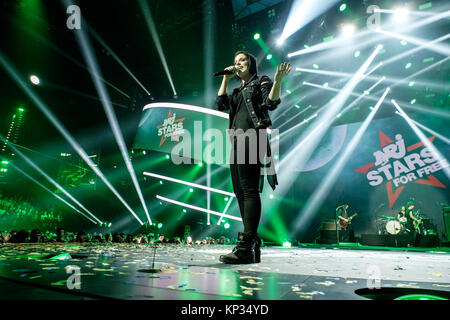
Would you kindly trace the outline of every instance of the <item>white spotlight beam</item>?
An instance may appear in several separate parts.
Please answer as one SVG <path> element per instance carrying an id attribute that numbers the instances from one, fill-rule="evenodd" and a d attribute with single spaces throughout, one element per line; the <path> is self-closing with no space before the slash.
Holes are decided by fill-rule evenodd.
<path id="1" fill-rule="evenodd" d="M 91 77 L 97 92 L 101 100 L 102 105 L 124 161 L 142 206 L 149 222 L 152 225 L 151 219 L 143 196 L 134 170 L 130 159 L 124 139 L 108 93 L 103 83 L 100 81 L 98 76 L 93 76 Z M 75 30 L 75 36 L 79 44 L 83 56 L 89 68 L 92 72 L 92 74 L 101 76 L 101 72 L 96 59 L 95 54 L 90 46 L 88 37 L 83 28 L 80 30 Z M 65 4 L 70 5 L 71 1 L 67 0 Z"/>
<path id="2" fill-rule="evenodd" d="M 445 56 L 449 56 L 450 54 L 450 47 L 447 45 L 442 45 L 436 44 L 428 45 L 431 41 L 403 35 L 387 31 L 380 28 L 378 28 L 377 31 L 378 32 L 388 36 L 400 39 L 405 40 L 411 43 L 422 46 L 427 46 L 427 49 L 434 51 Z"/>
<path id="3" fill-rule="evenodd" d="M 171 75 L 168 66 L 159 38 L 154 21 L 152 17 L 150 9 L 147 2 L 143 0 L 139 0 L 139 4 L 142 11 L 144 15 L 145 21 L 149 30 L 159 55 L 162 63 L 170 84 L 173 91 L 174 95 L 177 95 Z"/>
<path id="4" fill-rule="evenodd" d="M 324 124 L 325 123 L 321 122 L 316 125 L 315 125 L 313 130 L 312 130 L 306 135 L 304 139 L 295 146 L 295 149 L 288 154 L 288 157 L 291 156 L 291 157 L 296 154 L 295 150 L 299 150 L 299 148 L 303 146 L 305 143 L 310 142 L 310 140 L 318 131 Z M 300 123 L 290 128 L 286 131 L 281 134 L 280 133 L 280 138 L 285 135 L 291 131 L 308 122 L 304 120 Z M 311 118 L 309 119 L 311 120 L 316 117 L 315 116 Z M 278 171 L 278 169 L 281 165 L 280 163 L 277 168 Z M 274 137 L 273 139 L 270 141 L 273 141 Z"/>
<path id="5" fill-rule="evenodd" d="M 445 62 L 450 59 L 450 57 L 449 57 L 442 59 L 431 65 L 403 79 L 398 81 L 391 85 L 391 88 L 395 87 L 399 85 L 407 83 L 411 79 L 415 78 L 415 77 L 424 73 L 428 71 Z"/>
<path id="6" fill-rule="evenodd" d="M 305 26 L 317 17 L 325 12 L 332 6 L 340 0 L 319 1 L 301 0 L 295 0 L 291 8 L 287 19 L 281 35 L 278 40 L 278 44 L 282 44 L 286 39 L 299 30 Z"/>
<path id="7" fill-rule="evenodd" d="M 401 84 L 405 84 L 409 83 L 409 80 L 430 70 L 447 61 L 450 57 L 446 57 L 428 66 L 405 78 L 395 78 L 391 77 L 384 79 L 389 83 L 393 85 L 389 86 L 392 88 Z M 338 72 L 326 70 L 317 70 L 297 67 L 296 71 L 321 74 L 326 75 L 338 77 L 352 77 L 353 75 L 352 73 Z M 420 85 L 424 86 L 431 87 L 441 90 L 447 90 L 446 86 L 439 83 L 435 83 L 428 81 L 427 82 L 421 81 L 416 81 L 416 85 Z M 370 80 L 375 80 L 377 81 L 384 77 L 368 76 L 367 74 L 364 76 L 362 76 L 362 79 L 366 78 Z M 385 66 L 388 64 L 383 61 L 383 65 Z M 393 62 L 390 58 L 389 63 Z M 315 85 L 316 87 L 320 87 L 320 85 Z"/>
<path id="8" fill-rule="evenodd" d="M 287 96 L 287 99 L 292 99 L 292 101 L 289 100 L 285 101 L 285 105 L 289 106 L 285 108 L 277 108 L 276 110 L 272 111 L 272 121 L 274 125 L 277 123 L 280 118 L 281 118 L 290 111 L 290 110 L 295 108 L 295 104 L 298 104 L 317 95 L 321 94 L 321 90 L 311 90 L 307 92 L 304 93 L 298 100 L 295 94 Z M 300 82 L 297 82 L 295 86 L 296 87 L 291 88 L 292 92 L 294 92 L 302 87 L 304 85 Z M 336 84 L 341 81 L 340 80 L 336 80 L 330 83 L 332 85 Z M 281 96 L 285 96 L 284 94 Z"/>
<path id="9" fill-rule="evenodd" d="M 378 64 L 367 73 L 362 76 L 362 78 L 366 78 L 368 76 L 376 70 L 383 65 L 383 62 L 381 62 Z"/>
<path id="10" fill-rule="evenodd" d="M 84 214 L 79 210 L 76 208 L 71 204 L 61 197 L 53 192 L 38 181 L 15 165 L 11 163 L 11 165 L 13 168 L 21 173 L 30 180 L 51 194 L 58 199 L 77 212 L 90 221 L 95 224 L 97 224 L 97 222 L 96 222 Z"/>
<path id="11" fill-rule="evenodd" d="M 352 91 L 361 80 L 362 76 L 367 70 L 377 54 L 382 49 L 382 45 L 378 45 L 369 57 L 359 68 L 354 75 L 337 95 L 332 103 L 328 103 L 323 107 L 325 111 L 316 119 L 297 141 L 301 141 L 301 150 L 296 145 L 278 164 L 277 169 L 281 168 L 279 181 L 285 179 L 287 181 L 278 187 L 279 191 L 276 193 L 282 198 L 291 186 L 293 176 L 292 172 L 297 168 L 302 168 L 317 147 L 320 141 L 325 134 L 329 127 L 333 122 Z"/>
<path id="12" fill-rule="evenodd" d="M 371 91 L 383 81 L 387 78 L 384 76 L 382 76 L 376 83 L 367 90 L 366 91 L 370 93 Z"/>
<path id="13" fill-rule="evenodd" d="M 44 115 L 54 126 L 78 154 L 101 179 L 129 211 L 139 222 L 142 226 L 143 225 L 142 221 L 138 218 L 134 212 L 117 191 L 106 178 L 94 162 L 90 159 L 88 155 L 63 125 L 55 115 L 51 112 L 49 107 L 45 105 L 41 98 L 31 90 L 27 84 L 18 73 L 0 52 L 0 63 L 27 95 Z"/>
<path id="14" fill-rule="evenodd" d="M 329 49 L 336 47 L 342 46 L 342 39 L 337 38 L 327 42 L 323 42 L 305 49 L 302 49 L 288 54 L 288 57 L 291 57 Z M 444 19 L 450 16 L 450 11 L 445 11 L 445 12 L 432 16 L 409 25 L 399 29 L 398 28 L 398 32 L 407 32 L 424 26 L 435 22 L 439 20 Z M 377 37 L 373 37 L 373 32 L 370 30 L 365 30 L 357 33 L 353 38 L 355 42 L 357 41 L 360 48 L 367 46 L 379 41 L 383 40 L 384 36 Z M 395 24 L 391 24 L 383 28 L 387 29 Z M 349 46 L 349 50 L 353 48 L 352 46 Z M 359 42 L 360 38 L 362 40 Z"/>
<path id="15" fill-rule="evenodd" d="M 10 144 L 7 145 L 17 154 L 21 157 L 32 167 L 38 172 L 48 181 L 52 184 L 58 189 L 75 203 L 92 217 L 98 222 L 101 224 L 103 222 L 100 220 L 82 204 L 68 192 L 60 185 L 48 175 L 40 168 L 30 159 L 17 148 L 14 146 Z M 4 140 L 4 138 L 0 133 L 0 138 Z"/>
<path id="16" fill-rule="evenodd" d="M 414 120 L 410 118 L 409 118 L 414 124 L 437 137 L 437 138 L 450 145 L 450 139 L 449 139 L 433 130 Z M 396 111 L 396 115 L 397 114 L 403 117 L 403 116 L 400 112 Z"/>
<path id="17" fill-rule="evenodd" d="M 433 115 L 441 118 L 445 118 L 450 119 L 450 112 L 443 110 L 437 109 L 435 110 L 428 107 L 424 106 L 411 105 L 406 103 L 399 103 L 402 107 L 409 110 L 413 110 L 421 113 Z"/>
<path id="18" fill-rule="evenodd" d="M 334 77 L 349 78 L 355 74 L 350 73 L 325 70 L 319 70 L 304 68 L 296 68 L 296 71 L 312 73 L 326 75 Z M 362 76 L 361 80 L 378 81 L 384 77 L 388 83 L 401 83 L 399 82 L 405 83 L 405 78 L 401 78 L 391 77 L 387 78 L 383 76 L 371 76 L 367 74 Z M 427 81 L 416 81 L 416 85 L 426 86 L 441 90 L 446 88 L 440 83 L 433 82 Z M 408 79 L 417 75 L 417 73 L 412 75 L 407 78 Z M 425 72 L 430 69 L 424 70 L 426 71 L 421 70 L 419 74 Z M 323 87 L 316 83 L 315 87 Z M 437 65 L 431 65 L 427 68 L 431 67 L 432 68 Z M 321 89 L 325 89 L 324 87 Z"/>
<path id="19" fill-rule="evenodd" d="M 400 107 L 393 98 L 391 101 L 399 112 L 416 134 L 424 145 L 430 150 L 434 158 L 441 162 L 445 175 L 450 179 L 450 168 L 447 160 L 437 149 L 429 140 L 423 133 L 413 122 L 409 117 Z"/>
<path id="20" fill-rule="evenodd" d="M 367 94 L 370 94 L 371 90 L 372 90 L 385 79 L 384 75 L 381 79 L 370 88 L 367 90 L 351 103 L 342 110 L 340 114 L 341 116 L 351 109 L 357 103 L 362 99 L 365 98 L 367 98 Z"/>
<path id="21" fill-rule="evenodd" d="M 333 167 L 308 200 L 306 206 L 302 211 L 294 226 L 293 233 L 295 233 L 301 226 L 305 224 L 316 211 L 324 200 L 337 179 L 344 166 L 359 142 L 364 133 L 390 90 L 390 88 L 387 88 L 383 95 L 353 137 L 346 147 Z"/>
<path id="22" fill-rule="evenodd" d="M 166 202 L 172 203 L 177 205 L 186 207 L 195 210 L 219 216 L 222 216 L 226 218 L 238 221 L 242 221 L 242 219 L 237 217 L 225 214 L 210 210 L 188 204 L 174 200 L 157 195 L 156 194 L 156 198 Z"/>
<path id="23" fill-rule="evenodd" d="M 409 11 L 408 9 L 407 14 L 407 15 L 426 16 L 432 16 L 440 13 L 437 12 L 423 11 Z M 375 12 L 393 14 L 398 14 L 398 12 L 397 10 L 379 9 L 375 9 Z"/>
<path id="24" fill-rule="evenodd" d="M 89 25 L 89 30 L 96 40 L 106 49 L 119 64 L 136 82 L 150 97 L 150 93 L 142 84 L 126 65 L 123 62 L 117 55 L 106 43 L 94 29 L 90 26 Z"/>
<path id="25" fill-rule="evenodd" d="M 328 87 L 326 87 L 322 85 L 309 82 L 305 81 L 304 80 L 303 84 L 309 86 L 319 88 L 325 90 L 336 92 L 341 92 L 342 89 L 335 88 L 327 86 Z M 358 93 L 350 92 L 349 95 L 352 96 L 359 96 L 362 94 Z"/>
<path id="26" fill-rule="evenodd" d="M 157 174 L 148 172 L 143 172 L 144 175 L 173 182 L 197 188 L 222 194 L 232 197 L 235 197 L 235 194 L 221 190 L 209 187 L 194 183 L 189 182 L 174 178 L 169 177 L 162 175 Z"/>
<path id="27" fill-rule="evenodd" d="M 311 108 L 312 108 L 312 105 L 310 105 L 308 106 L 302 110 L 300 111 L 295 115 L 291 118 L 287 120 L 287 121 L 283 123 L 276 127 L 280 128 L 282 127 L 288 123 L 296 119 L 297 117 Z M 275 120 L 274 121 L 275 123 Z"/>
<path id="28" fill-rule="evenodd" d="M 409 56 L 419 51 L 437 43 L 444 41 L 450 38 L 450 33 L 445 35 L 428 42 L 426 42 L 419 46 L 406 51 L 388 59 L 383 61 L 383 63 L 385 66 L 400 59 L 404 57 Z"/>

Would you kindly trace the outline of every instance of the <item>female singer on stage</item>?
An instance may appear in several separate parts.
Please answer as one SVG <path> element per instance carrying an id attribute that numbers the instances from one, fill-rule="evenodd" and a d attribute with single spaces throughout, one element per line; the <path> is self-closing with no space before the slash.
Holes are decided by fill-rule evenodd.
<path id="1" fill-rule="evenodd" d="M 220 261 L 231 264 L 252 263 L 260 263 L 260 253 L 261 239 L 256 235 L 261 215 L 261 200 L 259 194 L 262 190 L 264 176 L 261 173 L 264 155 L 271 156 L 270 145 L 267 137 L 266 128 L 272 125 L 268 112 L 276 109 L 280 102 L 281 85 L 283 78 L 289 74 L 291 68 L 289 63 L 283 63 L 278 66 L 275 74 L 273 83 L 268 76 L 258 76 L 256 60 L 254 56 L 244 51 L 238 51 L 234 58 L 234 65 L 226 68 L 231 74 L 224 75 L 216 101 L 216 106 L 219 111 L 229 110 L 229 120 L 230 138 L 232 145 L 230 161 L 230 167 L 233 189 L 237 199 L 244 227 L 244 232 L 238 234 L 238 243 L 231 253 L 220 256 Z M 226 92 L 231 79 L 236 76 L 242 84 L 239 88 L 235 88 L 230 96 Z M 273 190 L 277 183 L 275 174 L 267 177 Z M 267 140 L 265 151 L 260 149 L 260 138 Z M 246 140 L 249 132 L 255 132 L 256 140 Z M 239 147 L 237 141 L 243 137 L 239 134 L 244 135 L 244 148 Z M 245 153 L 245 161 L 241 161 L 240 151 Z M 261 158 L 258 152 L 263 153 Z M 255 141 L 257 146 L 255 154 Z"/>

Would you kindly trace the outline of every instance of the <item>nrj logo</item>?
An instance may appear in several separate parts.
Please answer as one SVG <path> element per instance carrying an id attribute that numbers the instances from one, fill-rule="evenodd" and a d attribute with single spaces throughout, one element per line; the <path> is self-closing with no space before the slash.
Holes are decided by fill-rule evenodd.
<path id="1" fill-rule="evenodd" d="M 180 119 L 176 119 L 176 114 L 175 112 L 172 116 L 171 110 L 169 110 L 168 117 L 164 120 L 163 124 L 161 124 L 157 126 L 158 132 L 158 136 L 161 136 L 160 146 L 164 143 L 167 138 L 172 138 L 172 140 L 179 141 L 179 135 L 183 134 L 184 132 L 183 127 L 183 123 L 182 121 L 186 119 L 184 118 Z"/>
<path id="2" fill-rule="evenodd" d="M 405 142 L 401 134 L 395 134 L 395 142 L 380 130 L 379 135 L 381 149 L 374 152 L 375 162 L 370 163 L 355 170 L 355 172 L 364 173 L 370 185 L 374 187 L 386 182 L 386 186 L 389 203 L 391 209 L 407 183 L 411 182 L 436 187 L 447 188 L 432 174 L 449 166 L 448 161 L 435 158 L 430 150 L 421 142 L 416 143 L 406 147 Z M 432 143 L 435 137 L 433 136 L 428 138 Z M 392 190 L 395 186 L 396 190 Z"/>

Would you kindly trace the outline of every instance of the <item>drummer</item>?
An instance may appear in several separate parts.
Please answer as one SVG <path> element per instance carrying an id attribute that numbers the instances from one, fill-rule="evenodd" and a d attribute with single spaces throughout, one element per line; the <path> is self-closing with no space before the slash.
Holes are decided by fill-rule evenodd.
<path id="1" fill-rule="evenodd" d="M 402 206 L 400 212 L 398 212 L 397 218 L 401 223 L 405 223 L 407 222 L 406 211 L 406 207 L 404 206 Z"/>

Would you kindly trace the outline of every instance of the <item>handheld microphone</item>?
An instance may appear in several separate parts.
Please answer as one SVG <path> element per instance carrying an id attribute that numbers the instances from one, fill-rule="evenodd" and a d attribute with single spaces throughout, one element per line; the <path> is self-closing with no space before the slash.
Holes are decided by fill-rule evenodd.
<path id="1" fill-rule="evenodd" d="M 236 70 L 236 69 L 235 67 L 232 71 L 228 70 L 224 70 L 213 74 L 213 76 L 220 76 L 234 74 L 234 73 Z"/>

